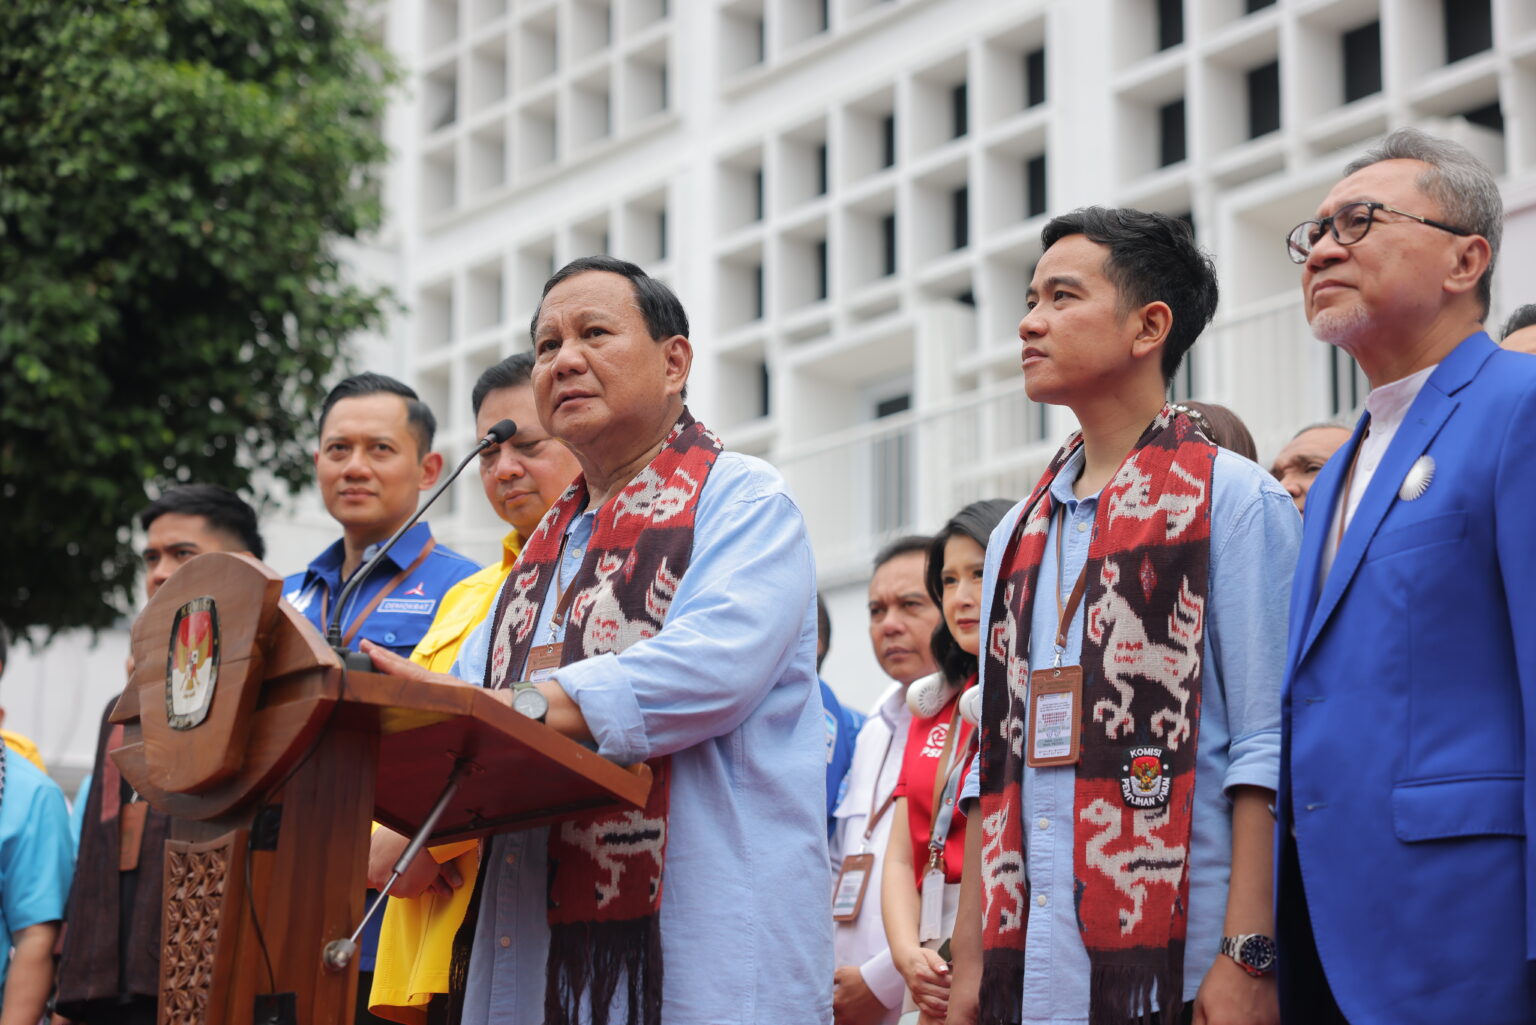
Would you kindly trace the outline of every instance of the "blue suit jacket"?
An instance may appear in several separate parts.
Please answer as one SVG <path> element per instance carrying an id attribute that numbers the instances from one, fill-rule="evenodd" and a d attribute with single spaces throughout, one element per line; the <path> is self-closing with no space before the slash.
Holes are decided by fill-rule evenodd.
<path id="1" fill-rule="evenodd" d="M 1536 1023 L 1536 859 L 1527 838 L 1536 825 L 1536 358 L 1501 350 L 1481 331 L 1462 342 L 1428 378 L 1369 484 L 1326 579 L 1319 582 L 1320 562 L 1346 470 L 1362 435 L 1361 426 L 1319 475 L 1311 489 L 1292 601 L 1279 801 L 1281 992 L 1287 1022 L 1307 1023 L 1310 995 L 1319 981 L 1286 955 L 1298 939 L 1285 925 L 1287 903 L 1302 899 L 1286 879 L 1297 858 L 1318 955 L 1339 1006 L 1353 1025 L 1463 1022 L 1492 1025 Z M 1415 461 L 1427 453 L 1435 462 L 1434 480 L 1419 498 L 1404 501 L 1398 490 Z"/>

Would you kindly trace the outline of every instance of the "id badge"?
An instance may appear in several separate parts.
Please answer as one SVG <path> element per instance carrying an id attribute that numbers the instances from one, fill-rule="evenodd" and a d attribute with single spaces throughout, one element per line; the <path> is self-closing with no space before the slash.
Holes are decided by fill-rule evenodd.
<path id="1" fill-rule="evenodd" d="M 1075 764 L 1080 758 L 1081 708 L 1083 681 L 1081 665 L 1037 670 L 1031 674 L 1026 764 L 1032 767 L 1049 767 Z"/>
<path id="2" fill-rule="evenodd" d="M 536 646 L 531 649 L 528 657 L 526 679 L 530 682 L 540 682 L 553 678 L 562 664 L 562 641 L 548 644 Z"/>
<path id="3" fill-rule="evenodd" d="M 130 872 L 138 869 L 148 806 L 144 801 L 136 801 L 122 805 L 119 815 L 119 861 L 118 868 L 120 872 Z"/>
<path id="4" fill-rule="evenodd" d="M 921 889 L 921 908 L 919 928 L 919 942 L 924 943 L 940 939 L 942 931 L 943 903 L 946 882 L 943 868 L 933 868 L 924 873 Z"/>
<path id="5" fill-rule="evenodd" d="M 833 917 L 835 921 L 850 922 L 858 918 L 870 876 L 873 870 L 875 858 L 871 852 L 845 856 L 833 897 Z"/>

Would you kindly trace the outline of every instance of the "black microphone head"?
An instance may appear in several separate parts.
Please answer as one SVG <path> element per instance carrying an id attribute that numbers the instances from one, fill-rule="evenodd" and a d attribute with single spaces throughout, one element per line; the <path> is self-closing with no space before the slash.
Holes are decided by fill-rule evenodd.
<path id="1" fill-rule="evenodd" d="M 491 444 L 500 444 L 508 440 L 516 434 L 517 426 L 512 419 L 503 419 L 492 426 L 484 437 Z"/>

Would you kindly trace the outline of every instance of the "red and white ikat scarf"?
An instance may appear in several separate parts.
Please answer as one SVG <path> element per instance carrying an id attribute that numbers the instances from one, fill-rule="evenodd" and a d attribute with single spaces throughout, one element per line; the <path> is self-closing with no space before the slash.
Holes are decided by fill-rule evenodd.
<path id="1" fill-rule="evenodd" d="M 627 1025 L 657 1025 L 661 1020 L 663 970 L 659 924 L 669 805 L 670 757 L 651 760 L 653 783 L 644 809 L 571 819 L 550 830 L 549 921 L 551 938 L 547 967 L 545 1022 L 553 1025 L 578 1022 L 584 993 L 588 997 L 593 1025 L 606 1025 L 618 986 L 626 986 Z M 627 485 L 597 511 L 591 543 L 569 587 L 574 589 L 562 651 L 563 665 L 624 648 L 659 633 L 692 554 L 697 502 L 722 446 L 717 438 L 685 410 L 655 458 Z M 543 602 L 559 600 L 551 590 L 568 525 L 587 505 L 585 478 L 578 478 L 546 515 L 524 548 L 497 609 L 485 686 L 506 687 L 526 665 Z"/>
<path id="2" fill-rule="evenodd" d="M 1101 494 L 1089 548 L 1082 651 L 1081 758 L 1075 767 L 1073 867 L 1077 917 L 1091 967 L 1089 1023 L 1124 1023 L 1148 1012 L 1154 989 L 1166 1023 L 1176 1021 L 1182 1010 L 1183 966 L 1189 884 L 1189 859 L 1209 569 L 1210 491 L 1216 447 L 1187 416 L 1165 405 Z M 1031 613 L 1035 592 L 1053 513 L 1048 487 L 1082 441 L 1075 434 L 1057 454 L 1034 490 L 1003 557 L 991 613 L 981 739 L 982 882 L 985 900 L 981 1020 L 988 1025 L 1020 1022 L 1029 898 L 1023 831 L 1021 783 L 1025 769 Z"/>

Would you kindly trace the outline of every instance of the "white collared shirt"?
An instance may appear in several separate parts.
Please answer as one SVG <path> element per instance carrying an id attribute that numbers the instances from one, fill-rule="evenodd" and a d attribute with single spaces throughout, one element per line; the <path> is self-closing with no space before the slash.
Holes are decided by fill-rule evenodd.
<path id="1" fill-rule="evenodd" d="M 1319 580 L 1325 579 L 1336 553 L 1339 530 L 1339 514 L 1342 507 L 1346 529 L 1413 402 L 1438 364 L 1425 368 L 1409 376 L 1373 389 L 1366 399 L 1366 411 L 1369 416 L 1368 432 L 1360 443 L 1348 492 L 1334 511 L 1329 543 L 1324 546 L 1324 563 Z"/>
<path id="2" fill-rule="evenodd" d="M 871 808 L 879 808 L 891 794 L 899 779 L 911 716 L 901 683 L 893 683 L 883 694 L 858 735 L 843 800 L 835 811 L 836 823 L 833 845 L 834 879 L 841 866 L 841 857 L 866 850 L 876 858 L 857 921 L 834 923 L 836 965 L 858 965 L 866 985 L 889 1010 L 884 1022 L 894 1022 L 899 1016 L 906 984 L 892 962 L 883 925 L 880 888 L 892 819 L 889 808 L 874 829 L 866 849 L 863 835 Z"/>

